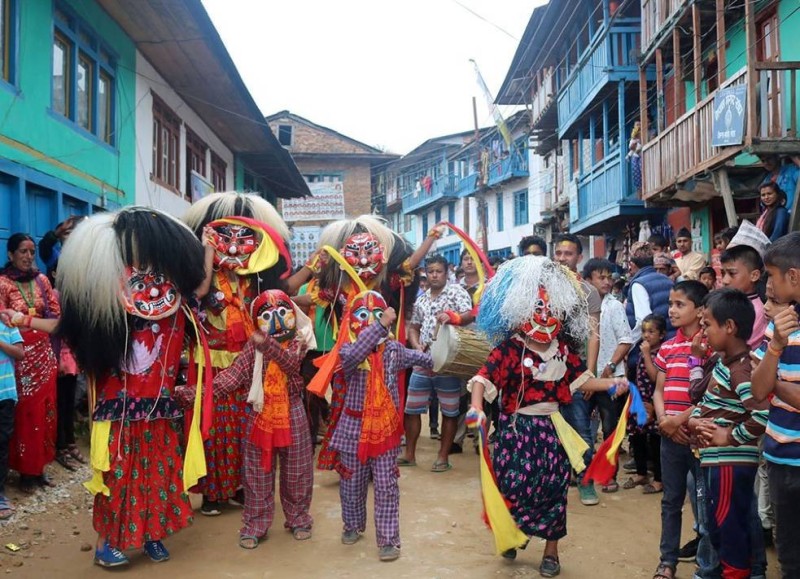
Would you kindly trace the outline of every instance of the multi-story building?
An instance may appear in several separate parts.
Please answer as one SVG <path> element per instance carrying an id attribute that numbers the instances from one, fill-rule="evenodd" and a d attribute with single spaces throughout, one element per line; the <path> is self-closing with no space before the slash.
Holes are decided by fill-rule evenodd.
<path id="1" fill-rule="evenodd" d="M 611 238 L 629 237 L 640 221 L 649 220 L 660 222 L 663 212 L 646 207 L 639 194 L 638 180 L 628 156 L 630 135 L 638 118 L 639 72 L 637 64 L 641 32 L 638 3 L 633 2 L 565 0 L 535 8 L 498 96 L 498 104 L 527 105 L 531 110 L 531 138 L 534 150 L 543 157 L 536 194 L 545 210 L 537 226 L 546 228 L 548 235 L 568 228 L 573 233 Z M 597 243 L 597 253 L 604 252 L 603 243 Z"/>
<path id="2" fill-rule="evenodd" d="M 384 197 L 374 194 L 381 185 L 379 178 L 386 166 L 400 157 L 363 143 L 329 128 L 319 125 L 288 111 L 281 111 L 265 118 L 283 148 L 290 152 L 312 193 L 309 197 L 282 202 L 280 207 L 284 218 L 293 230 L 292 250 L 298 264 L 313 250 L 320 231 L 328 223 L 335 220 L 374 212 L 380 214 L 385 212 Z"/>
<path id="3" fill-rule="evenodd" d="M 192 182 L 200 194 L 212 190 L 250 187 L 273 197 L 297 196 L 309 192 L 290 157 L 271 134 L 199 0 L 0 0 L 2 23 L 0 66 L 0 247 L 12 232 L 25 231 L 38 238 L 69 215 L 90 213 L 133 203 L 150 205 L 181 215 L 191 200 Z"/>
<path id="4" fill-rule="evenodd" d="M 508 124 L 513 140 L 509 148 L 495 127 L 443 136 L 429 139 L 396 162 L 386 167 L 384 180 L 387 199 L 387 213 L 394 228 L 413 244 L 418 244 L 438 222 L 447 221 L 462 229 L 482 246 L 490 257 L 505 257 L 515 252 L 521 238 L 533 232 L 531 215 L 535 213 L 529 202 L 528 182 L 527 113 L 523 111 L 509 119 Z M 452 263 L 458 263 L 462 245 L 458 237 L 449 232 L 437 242 L 437 250 Z"/>
<path id="5" fill-rule="evenodd" d="M 754 217 L 757 212 L 756 189 L 764 174 L 758 155 L 797 155 L 800 151 L 798 131 L 797 71 L 800 67 L 800 42 L 796 32 L 800 26 L 800 8 L 795 0 L 726 1 L 641 0 L 642 26 L 640 73 L 642 79 L 640 101 L 643 135 L 643 196 L 649 203 L 692 204 L 693 208 L 678 212 L 672 221 L 690 225 L 708 241 L 714 231 L 736 224 L 740 217 Z"/>

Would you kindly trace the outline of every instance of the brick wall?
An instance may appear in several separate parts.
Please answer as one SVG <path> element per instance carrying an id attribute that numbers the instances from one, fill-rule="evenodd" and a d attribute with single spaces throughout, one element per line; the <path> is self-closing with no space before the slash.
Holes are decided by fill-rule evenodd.
<path id="1" fill-rule="evenodd" d="M 292 133 L 292 146 L 287 149 L 292 153 L 350 153 L 375 154 L 374 149 L 364 147 L 325 131 L 321 131 L 289 118 L 270 120 L 270 126 L 277 137 L 278 125 L 289 125 L 293 127 Z"/>
<path id="2" fill-rule="evenodd" d="M 295 162 L 302 175 L 320 173 L 328 174 L 337 173 L 342 173 L 344 185 L 345 210 L 348 218 L 370 213 L 371 179 L 370 165 L 368 161 L 348 160 L 331 161 L 325 160 L 312 160 L 296 159 Z"/>

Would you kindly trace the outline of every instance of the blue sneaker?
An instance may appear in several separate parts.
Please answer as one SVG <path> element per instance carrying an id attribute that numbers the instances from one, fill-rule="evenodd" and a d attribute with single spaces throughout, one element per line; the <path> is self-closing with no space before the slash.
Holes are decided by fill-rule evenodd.
<path id="1" fill-rule="evenodd" d="M 169 560 L 170 557 L 168 552 L 161 541 L 147 541 L 144 546 L 144 553 L 154 562 L 163 562 Z"/>
<path id="2" fill-rule="evenodd" d="M 129 564 L 130 562 L 126 555 L 119 550 L 110 546 L 107 542 L 105 542 L 102 549 L 96 549 L 94 559 L 94 563 L 100 566 L 108 568 L 123 566 Z"/>

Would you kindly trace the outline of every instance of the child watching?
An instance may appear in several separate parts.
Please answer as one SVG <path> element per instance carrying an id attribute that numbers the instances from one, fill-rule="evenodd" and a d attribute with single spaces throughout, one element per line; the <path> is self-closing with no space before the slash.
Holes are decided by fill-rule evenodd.
<path id="1" fill-rule="evenodd" d="M 721 286 L 740 290 L 746 294 L 753 305 L 755 313 L 755 319 L 748 345 L 754 350 L 761 345 L 767 325 L 767 321 L 764 315 L 763 303 L 757 291 L 757 284 L 761 278 L 763 267 L 763 261 L 757 250 L 748 245 L 731 245 L 721 254 L 722 273 Z"/>
<path id="2" fill-rule="evenodd" d="M 709 295 L 705 304 L 702 325 L 709 347 L 720 355 L 703 398 L 693 411 L 689 423 L 689 430 L 697 436 L 701 463 L 706 485 L 706 521 L 713 546 L 719 555 L 723 579 L 751 576 L 754 549 L 763 548 L 763 544 L 753 545 L 751 541 L 751 523 L 755 514 L 753 507 L 753 489 L 759 462 L 758 440 L 766 428 L 768 403 L 753 400 L 751 390 L 751 366 L 747 341 L 753 324 L 755 313 L 748 297 L 740 290 L 724 288 Z M 698 508 L 702 508 L 702 502 L 698 496 Z"/>
<path id="3" fill-rule="evenodd" d="M 711 267 L 705 267 L 700 270 L 699 277 L 699 281 L 705 285 L 710 292 L 716 289 L 717 279 L 716 271 Z"/>
<path id="4" fill-rule="evenodd" d="M 14 360 L 19 360 L 24 358 L 23 338 L 17 328 L 8 326 L 0 318 L 0 520 L 7 520 L 13 515 L 14 509 L 5 495 L 5 484 L 8 472 L 9 446 L 14 426 L 14 410 L 17 399 L 17 393 Z"/>
<path id="5" fill-rule="evenodd" d="M 689 395 L 690 377 L 689 359 L 691 354 L 693 337 L 699 333 L 703 302 L 708 292 L 707 288 L 697 280 L 687 280 L 676 283 L 669 295 L 669 317 L 677 332 L 674 338 L 663 343 L 655 359 L 657 374 L 653 400 L 658 427 L 662 437 L 661 448 L 662 477 L 664 494 L 662 500 L 662 525 L 660 547 L 660 561 L 653 579 L 674 579 L 676 570 L 680 541 L 683 504 L 686 496 L 688 473 L 693 472 L 697 481 L 699 473 L 699 462 L 690 448 L 687 424 L 693 407 Z M 708 537 L 703 536 L 705 529 L 698 527 L 701 542 Z"/>
<path id="6" fill-rule="evenodd" d="M 773 242 L 787 233 L 789 224 L 789 210 L 785 207 L 787 199 L 786 194 L 776 183 L 770 182 L 766 182 L 761 185 L 759 189 L 762 208 L 762 212 L 755 225 Z"/>
<path id="7" fill-rule="evenodd" d="M 656 314 L 650 314 L 642 320 L 642 330 L 641 354 L 636 369 L 636 383 L 648 412 L 649 422 L 641 428 L 633 421 L 628 421 L 628 433 L 636 469 L 636 476 L 629 478 L 622 487 L 628 490 L 643 485 L 643 494 L 654 494 L 663 492 L 660 455 L 661 438 L 656 427 L 653 403 L 653 398 L 658 370 L 655 366 L 654 360 L 666 336 L 667 326 L 665 318 Z M 648 481 L 648 461 L 653 461 L 653 481 Z"/>
<path id="8" fill-rule="evenodd" d="M 800 577 L 800 520 L 797 516 L 797 506 L 800 502 L 800 377 L 795 368 L 800 361 L 800 328 L 796 306 L 787 308 L 776 314 L 765 334 L 765 342 L 755 354 L 761 361 L 752 374 L 752 396 L 758 401 L 764 401 L 772 394 L 763 452 L 768 464 L 770 496 L 776 524 L 775 541 L 783 578 Z M 764 260 L 774 297 L 782 303 L 795 303 L 800 301 L 800 232 L 792 232 L 779 239 L 766 251 Z"/>
<path id="9" fill-rule="evenodd" d="M 714 235 L 714 241 L 715 249 L 721 252 L 727 249 L 728 245 L 734 237 L 738 231 L 738 227 L 730 227 L 721 231 Z"/>
<path id="10" fill-rule="evenodd" d="M 592 258 L 586 264 L 583 271 L 583 278 L 596 288 L 602 300 L 600 319 L 600 341 L 597 371 L 601 378 L 625 377 L 626 372 L 625 359 L 634 342 L 630 326 L 627 319 L 624 306 L 611 295 L 613 264 L 606 259 Z M 590 414 L 596 407 L 599 411 L 604 439 L 612 434 L 620 417 L 625 398 L 613 398 L 606 392 L 596 392 L 588 401 Z M 611 493 L 619 491 L 619 486 L 615 479 L 602 486 L 602 492 Z"/>

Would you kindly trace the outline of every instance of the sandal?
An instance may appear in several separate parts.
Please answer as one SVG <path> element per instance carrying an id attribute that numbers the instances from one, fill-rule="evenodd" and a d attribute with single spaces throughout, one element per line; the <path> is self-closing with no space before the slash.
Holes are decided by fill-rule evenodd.
<path id="1" fill-rule="evenodd" d="M 659 564 L 653 577 L 653 579 L 674 579 L 675 575 L 675 568 L 672 566 L 663 563 Z"/>
<path id="2" fill-rule="evenodd" d="M 448 471 L 452 468 L 452 464 L 448 462 L 438 462 L 438 461 L 433 464 L 431 468 L 431 472 L 439 473 Z"/>
<path id="3" fill-rule="evenodd" d="M 248 550 L 252 550 L 257 548 L 260 542 L 260 538 L 253 535 L 243 534 L 239 536 L 239 541 L 238 543 L 241 548 Z"/>
<path id="4" fill-rule="evenodd" d="M 404 457 L 398 457 L 396 461 L 397 465 L 401 467 L 411 467 L 416 466 L 416 461 L 411 461 L 407 459 Z"/>
<path id="5" fill-rule="evenodd" d="M 309 527 L 296 527 L 291 529 L 292 534 L 295 540 L 301 541 L 310 539 L 312 535 L 311 528 Z"/>
<path id="6" fill-rule="evenodd" d="M 660 488 L 655 486 L 653 483 L 649 483 L 643 486 L 643 494 L 658 494 L 663 492 L 663 484 Z"/>
<path id="7" fill-rule="evenodd" d="M 70 471 L 76 471 L 79 467 L 74 458 L 67 449 L 63 449 L 58 451 L 55 459 L 61 466 Z"/>
<path id="8" fill-rule="evenodd" d="M 67 446 L 67 450 L 70 456 L 76 461 L 81 464 L 88 464 L 87 460 L 82 454 L 76 444 L 70 444 Z"/>
<path id="9" fill-rule="evenodd" d="M 13 516 L 15 510 L 5 495 L 0 494 L 0 520 L 7 520 Z"/>
<path id="10" fill-rule="evenodd" d="M 623 484 L 622 488 L 626 490 L 630 490 L 638 486 L 645 486 L 648 484 L 646 476 L 638 479 L 631 477 Z"/>
<path id="11" fill-rule="evenodd" d="M 540 576 L 545 577 L 554 577 L 560 574 L 560 564 L 557 558 L 552 556 L 544 556 L 540 564 L 539 569 Z"/>
<path id="12" fill-rule="evenodd" d="M 618 492 L 619 488 L 620 488 L 618 483 L 615 480 L 610 483 L 602 486 L 601 488 L 601 492 L 611 494 L 609 493 L 614 493 Z"/>

